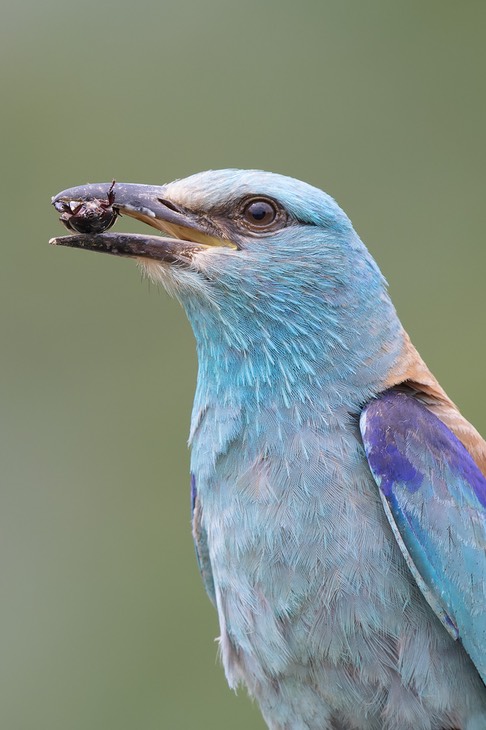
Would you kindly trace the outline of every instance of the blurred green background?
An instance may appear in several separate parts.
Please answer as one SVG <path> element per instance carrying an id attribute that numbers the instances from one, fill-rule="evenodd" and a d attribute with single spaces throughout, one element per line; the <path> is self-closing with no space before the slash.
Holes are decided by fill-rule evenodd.
<path id="1" fill-rule="evenodd" d="M 217 657 L 217 621 L 198 576 L 190 535 L 187 437 L 196 366 L 192 334 L 177 303 L 143 280 L 131 262 L 47 246 L 48 237 L 62 233 L 49 197 L 67 186 L 103 180 L 161 183 L 210 167 L 260 167 L 302 178 L 327 190 L 340 201 L 382 267 L 402 319 L 432 369 L 469 418 L 486 434 L 484 383 L 485 335 L 484 291 L 485 97 L 484 3 L 438 1 L 245 1 L 217 0 L 116 2 L 34 0 L 3 3 L 0 33 L 2 184 L 1 337 L 0 721 L 0 730 L 49 730 L 262 729 L 263 721 L 242 690 L 237 698 L 227 688 Z M 124 227 L 140 231 L 140 226 L 124 219 Z"/>

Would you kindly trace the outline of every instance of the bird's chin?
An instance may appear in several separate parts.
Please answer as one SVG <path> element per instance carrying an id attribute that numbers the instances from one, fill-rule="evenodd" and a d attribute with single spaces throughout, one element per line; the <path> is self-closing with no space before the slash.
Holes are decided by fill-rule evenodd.
<path id="1" fill-rule="evenodd" d="M 202 276 L 196 267 L 190 267 L 186 265 L 175 265 L 165 262 L 143 257 L 136 258 L 137 265 L 143 276 L 156 285 L 162 285 L 169 295 L 173 296 L 182 301 L 187 294 L 196 294 L 201 298 L 208 299 L 212 298 L 206 278 Z"/>
<path id="2" fill-rule="evenodd" d="M 180 269 L 174 269 L 174 267 L 166 263 L 143 257 L 136 258 L 137 265 L 143 275 L 152 282 L 163 285 L 167 290 L 175 285 L 175 280 L 180 277 Z"/>

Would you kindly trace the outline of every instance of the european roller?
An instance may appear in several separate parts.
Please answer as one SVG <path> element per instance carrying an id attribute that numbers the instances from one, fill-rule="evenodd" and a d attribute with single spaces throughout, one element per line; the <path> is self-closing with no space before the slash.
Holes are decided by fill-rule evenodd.
<path id="1" fill-rule="evenodd" d="M 412 344 L 396 314 L 382 274 L 341 208 L 324 192 L 296 179 L 260 171 L 223 170 L 205 172 L 161 186 L 115 183 L 92 184 L 62 191 L 53 201 L 73 235 L 53 239 L 53 243 L 134 258 L 145 274 L 181 300 L 195 334 L 199 366 L 190 435 L 194 540 L 202 578 L 219 617 L 221 656 L 229 686 L 245 685 L 258 704 L 270 730 L 486 730 L 486 444 L 445 393 Z M 165 235 L 106 233 L 120 213 L 141 220 Z"/>

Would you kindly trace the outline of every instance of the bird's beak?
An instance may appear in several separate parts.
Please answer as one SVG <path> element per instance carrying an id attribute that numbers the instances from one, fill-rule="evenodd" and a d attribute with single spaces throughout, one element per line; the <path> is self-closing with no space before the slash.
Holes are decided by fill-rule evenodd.
<path id="1" fill-rule="evenodd" d="M 62 214 L 61 218 L 70 229 L 84 232 L 50 239 L 51 244 L 92 250 L 126 257 L 145 258 L 173 263 L 189 263 L 195 253 L 213 246 L 237 248 L 225 235 L 224 231 L 207 218 L 181 208 L 167 199 L 167 187 L 115 182 L 90 184 L 65 190 L 53 197 L 52 203 Z M 127 215 L 142 221 L 172 237 L 152 235 L 105 232 L 113 223 L 118 215 Z M 83 221 L 82 227 L 77 224 L 87 204 L 92 219 Z M 102 223 L 106 217 L 108 223 Z"/>

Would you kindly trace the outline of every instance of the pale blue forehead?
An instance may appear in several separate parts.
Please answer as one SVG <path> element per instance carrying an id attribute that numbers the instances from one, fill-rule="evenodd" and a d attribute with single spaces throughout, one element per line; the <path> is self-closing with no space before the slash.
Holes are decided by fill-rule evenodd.
<path id="1" fill-rule="evenodd" d="M 304 182 L 283 175 L 257 170 L 226 169 L 201 172 L 180 180 L 168 184 L 166 188 L 166 196 L 175 203 L 194 210 L 210 210 L 227 204 L 234 200 L 250 195 L 260 195 L 272 197 L 277 200 L 294 216 L 301 221 L 317 225 L 322 224 L 337 223 L 343 226 L 350 225 L 347 216 L 332 198 L 324 192 Z"/>

